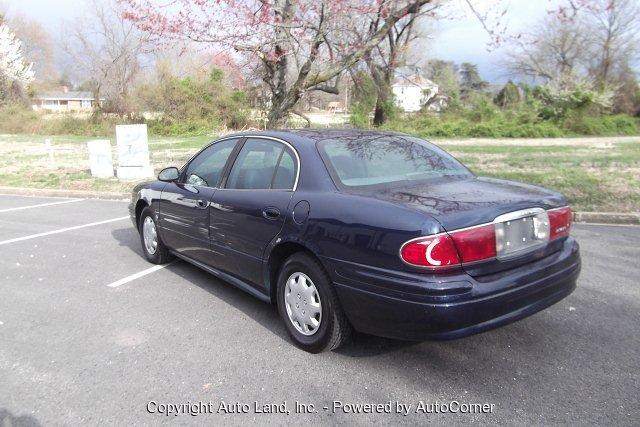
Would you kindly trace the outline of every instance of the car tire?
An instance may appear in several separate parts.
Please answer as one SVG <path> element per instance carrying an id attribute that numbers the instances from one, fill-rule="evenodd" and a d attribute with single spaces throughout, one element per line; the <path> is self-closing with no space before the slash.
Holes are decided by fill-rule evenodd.
<path id="1" fill-rule="evenodd" d="M 351 336 L 352 328 L 343 311 L 332 283 L 327 273 L 317 259 L 305 253 L 296 253 L 288 258 L 283 265 L 278 276 L 277 293 L 277 300 L 278 310 L 288 332 L 295 344 L 307 352 L 316 353 L 333 350 L 344 344 Z M 313 321 L 310 315 L 320 323 L 316 326 L 308 323 Z M 315 313 L 318 309 L 320 314 Z"/>
<path id="2" fill-rule="evenodd" d="M 142 211 L 138 225 L 141 245 L 143 253 L 148 261 L 155 264 L 164 264 L 170 261 L 174 258 L 162 241 L 161 237 L 157 230 L 156 219 L 152 211 L 148 206 Z M 155 244 L 150 244 L 144 237 L 153 237 Z"/>

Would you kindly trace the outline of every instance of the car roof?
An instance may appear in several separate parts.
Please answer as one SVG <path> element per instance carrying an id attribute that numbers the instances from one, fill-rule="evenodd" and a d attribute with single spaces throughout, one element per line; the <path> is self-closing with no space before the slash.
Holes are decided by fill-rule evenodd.
<path id="1" fill-rule="evenodd" d="M 241 137 L 264 136 L 282 139 L 288 142 L 296 144 L 315 143 L 323 140 L 332 139 L 346 139 L 371 140 L 386 136 L 409 136 L 406 134 L 389 131 L 379 131 L 356 129 L 285 129 L 281 130 L 247 131 L 225 135 L 225 137 L 232 137 L 236 136 Z"/>

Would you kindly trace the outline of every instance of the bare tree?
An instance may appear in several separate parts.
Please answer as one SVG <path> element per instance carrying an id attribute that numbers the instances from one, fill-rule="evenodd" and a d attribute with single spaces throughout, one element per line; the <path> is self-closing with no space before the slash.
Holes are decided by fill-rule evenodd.
<path id="1" fill-rule="evenodd" d="M 550 15 L 533 27 L 532 31 L 522 35 L 511 41 L 508 47 L 506 66 L 512 75 L 524 76 L 545 81 L 551 81 L 560 80 L 583 70 L 585 61 L 588 55 L 585 49 L 587 39 L 582 22 L 561 20 L 555 15 Z"/>
<path id="2" fill-rule="evenodd" d="M 596 0 L 592 2 L 597 6 L 585 11 L 586 30 L 589 55 L 589 74 L 601 88 L 617 84 L 616 77 L 631 60 L 638 64 L 638 55 L 640 51 L 640 3 L 636 0 Z"/>
<path id="3" fill-rule="evenodd" d="M 77 78 L 89 83 L 98 104 L 101 97 L 106 97 L 112 110 L 120 114 L 131 113 L 128 99 L 131 88 L 142 68 L 142 60 L 145 50 L 146 38 L 134 25 L 121 17 L 113 0 L 102 1 L 94 0 L 90 4 L 88 14 L 67 26 L 70 30 L 64 35 L 63 47 L 71 59 Z"/>
<path id="4" fill-rule="evenodd" d="M 433 16 L 440 5 L 438 2 L 421 8 L 414 9 L 391 27 L 384 41 L 366 54 L 363 58 L 375 87 L 376 95 L 373 123 L 377 125 L 383 124 L 387 119 L 389 104 L 393 102 L 392 85 L 397 70 L 403 66 L 407 65 L 407 55 L 412 43 L 420 37 L 417 27 L 418 20 L 422 17 Z M 371 16 L 360 25 L 362 29 L 359 33 L 362 42 L 372 37 L 384 23 L 384 10 L 380 7 L 375 15 Z"/>
<path id="5" fill-rule="evenodd" d="M 640 51 L 640 4 L 635 0 L 595 0 L 582 4 L 583 0 L 576 0 L 559 14 L 551 14 L 535 26 L 533 30 L 516 38 L 510 45 L 511 50 L 508 55 L 508 67 L 512 74 L 541 79 L 545 81 L 568 82 L 573 78 L 587 78 L 595 82 L 600 89 L 618 86 L 619 75 L 623 74 L 626 67 L 637 64 Z"/>

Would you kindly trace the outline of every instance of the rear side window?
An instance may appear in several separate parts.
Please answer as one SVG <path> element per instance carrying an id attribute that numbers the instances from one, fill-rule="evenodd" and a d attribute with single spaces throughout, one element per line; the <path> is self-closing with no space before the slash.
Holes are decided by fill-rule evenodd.
<path id="1" fill-rule="evenodd" d="M 296 170 L 295 161 L 289 150 L 284 150 L 273 180 L 272 189 L 292 189 L 294 185 Z"/>
<path id="2" fill-rule="evenodd" d="M 377 136 L 356 138 L 348 140 L 326 140 L 319 144 L 320 152 L 332 175 L 337 184 L 347 187 L 383 186 L 395 183 L 429 180 L 446 176 L 473 176 L 468 170 L 450 155 L 433 145 L 419 139 L 406 136 Z"/>
<path id="3" fill-rule="evenodd" d="M 276 141 L 251 138 L 246 141 L 235 162 L 227 180 L 226 189 L 292 189 L 295 181 L 296 165 L 289 149 L 284 145 Z"/>
<path id="4" fill-rule="evenodd" d="M 216 187 L 220 179 L 223 169 L 238 140 L 239 139 L 233 139 L 229 140 L 225 140 L 212 144 L 195 157 L 189 164 L 185 172 L 185 183 L 193 185 L 212 187 Z"/>

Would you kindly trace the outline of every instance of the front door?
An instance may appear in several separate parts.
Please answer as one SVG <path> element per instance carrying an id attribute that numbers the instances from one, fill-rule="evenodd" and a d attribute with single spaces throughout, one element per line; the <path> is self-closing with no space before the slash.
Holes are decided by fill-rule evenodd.
<path id="1" fill-rule="evenodd" d="M 192 159 L 184 169 L 178 182 L 168 183 L 162 192 L 159 211 L 159 225 L 162 238 L 166 245 L 177 252 L 196 260 L 210 264 L 211 254 L 209 230 L 210 211 L 210 203 L 223 174 L 225 166 L 239 139 L 229 139 L 217 142 L 209 146 Z"/>
<path id="2" fill-rule="evenodd" d="M 265 248 L 281 230 L 286 217 L 288 208 L 295 186 L 298 169 L 297 156 L 291 147 L 279 141 L 259 138 L 248 138 L 243 145 L 223 186 L 214 194 L 211 206 L 210 225 L 212 250 L 217 254 L 220 261 L 228 271 L 259 288 L 263 286 L 262 267 L 262 259 Z"/>

